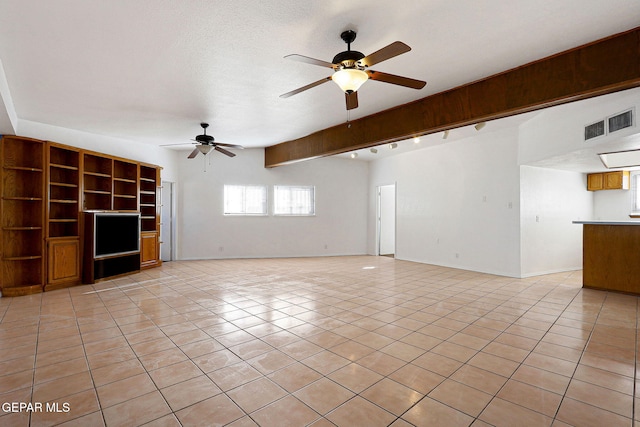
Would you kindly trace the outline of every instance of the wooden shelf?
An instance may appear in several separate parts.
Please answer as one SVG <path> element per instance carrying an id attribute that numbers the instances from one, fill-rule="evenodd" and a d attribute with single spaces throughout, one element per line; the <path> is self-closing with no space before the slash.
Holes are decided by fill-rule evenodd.
<path id="1" fill-rule="evenodd" d="M 92 172 L 88 172 L 87 171 L 83 172 L 84 175 L 100 177 L 109 178 L 111 178 L 111 175 L 106 173 Z"/>
<path id="2" fill-rule="evenodd" d="M 4 166 L 3 168 L 7 170 L 15 170 L 33 172 L 43 172 L 43 169 L 39 168 L 30 167 L 14 166 Z"/>
<path id="3" fill-rule="evenodd" d="M 71 183 L 57 182 L 50 182 L 49 185 L 52 186 L 67 187 L 74 188 L 78 188 L 78 184 Z"/>
<path id="4" fill-rule="evenodd" d="M 43 257 L 40 255 L 33 255 L 29 256 L 9 257 L 4 257 L 4 260 L 7 261 L 18 261 L 31 260 L 40 259 Z"/>
<path id="5" fill-rule="evenodd" d="M 49 199 L 50 203 L 70 204 L 75 204 L 79 202 L 77 200 L 65 199 Z"/>
<path id="6" fill-rule="evenodd" d="M 2 230 L 13 231 L 19 231 L 38 230 L 42 230 L 43 227 L 37 226 L 9 226 L 7 227 L 2 227 Z"/>
<path id="7" fill-rule="evenodd" d="M 3 200 L 7 200 L 24 201 L 42 201 L 43 199 L 39 197 L 2 197 Z"/>
<path id="8" fill-rule="evenodd" d="M 65 165 L 63 164 L 49 163 L 50 167 L 60 168 L 61 169 L 74 170 L 76 171 L 80 169 L 76 166 Z"/>

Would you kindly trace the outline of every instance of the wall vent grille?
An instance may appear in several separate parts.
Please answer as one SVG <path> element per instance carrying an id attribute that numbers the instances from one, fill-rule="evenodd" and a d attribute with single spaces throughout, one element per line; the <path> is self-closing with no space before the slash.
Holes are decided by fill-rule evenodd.
<path id="1" fill-rule="evenodd" d="M 601 121 L 585 126 L 584 133 L 584 139 L 585 141 L 605 135 L 605 121 L 601 119 Z"/>
<path id="2" fill-rule="evenodd" d="M 629 110 L 614 116 L 608 118 L 608 126 L 609 134 L 620 130 L 626 128 L 633 126 L 633 110 Z"/>

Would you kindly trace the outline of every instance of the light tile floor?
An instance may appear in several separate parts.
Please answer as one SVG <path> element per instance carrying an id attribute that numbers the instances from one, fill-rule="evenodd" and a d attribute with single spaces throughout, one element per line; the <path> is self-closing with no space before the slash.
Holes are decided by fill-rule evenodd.
<path id="1" fill-rule="evenodd" d="M 629 426 L 638 419 L 636 385 L 638 299 L 633 296 L 581 289 L 581 271 L 535 277 L 521 280 L 378 257 L 358 257 L 170 262 L 158 268 L 110 281 L 17 298 L 0 298 L 0 425 L 135 426 L 221 425 L 244 426 L 515 426 Z M 7 402 L 42 403 L 43 411 L 8 413 Z"/>

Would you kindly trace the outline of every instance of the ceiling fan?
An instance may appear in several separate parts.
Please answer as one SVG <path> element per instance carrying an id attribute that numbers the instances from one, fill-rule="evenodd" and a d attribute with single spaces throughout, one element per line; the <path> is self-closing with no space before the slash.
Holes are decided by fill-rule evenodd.
<path id="1" fill-rule="evenodd" d="M 212 148 L 230 157 L 236 156 L 237 155 L 222 147 L 237 149 L 243 149 L 243 146 L 216 142 L 214 137 L 206 134 L 206 130 L 209 126 L 209 124 L 204 122 L 199 124 L 203 129 L 203 135 L 197 135 L 194 140 L 198 143 L 193 151 L 189 154 L 188 159 L 191 159 L 195 157 L 200 153 L 206 156 L 210 152 Z M 168 144 L 171 145 L 183 145 L 181 144 Z"/>
<path id="2" fill-rule="evenodd" d="M 357 51 L 352 51 L 350 46 L 356 37 L 356 31 L 348 30 L 341 33 L 341 38 L 347 45 L 347 50 L 339 53 L 329 62 L 295 54 L 284 56 L 288 59 L 333 69 L 334 73 L 330 76 L 281 95 L 280 98 L 286 98 L 307 90 L 326 82 L 332 80 L 345 92 L 346 109 L 350 110 L 358 107 L 357 91 L 364 82 L 370 79 L 416 89 L 421 89 L 426 85 L 425 81 L 418 80 L 367 69 L 371 66 L 412 50 L 409 46 L 399 41 L 394 42 L 367 56 Z"/>

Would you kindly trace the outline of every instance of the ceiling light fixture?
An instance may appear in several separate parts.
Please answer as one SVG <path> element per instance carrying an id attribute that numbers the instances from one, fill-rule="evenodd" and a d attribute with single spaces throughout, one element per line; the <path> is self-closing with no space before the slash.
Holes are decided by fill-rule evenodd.
<path id="1" fill-rule="evenodd" d="M 205 155 L 209 153 L 212 147 L 210 145 L 200 144 L 202 145 L 197 145 L 197 147 L 196 147 L 201 153 Z"/>
<path id="2" fill-rule="evenodd" d="M 610 169 L 625 168 L 635 167 L 640 166 L 640 150 L 629 150 L 625 151 L 614 152 L 604 153 L 599 153 L 598 155 L 600 159 L 606 168 Z"/>
<path id="3" fill-rule="evenodd" d="M 394 143 L 389 144 L 389 148 L 392 149 L 393 149 L 397 148 L 398 144 L 394 142 Z"/>
<path id="4" fill-rule="evenodd" d="M 486 126 L 486 122 L 479 122 L 474 126 L 477 131 L 479 131 L 485 127 Z"/>
<path id="5" fill-rule="evenodd" d="M 378 150 L 375 148 L 370 148 L 370 152 L 374 154 L 377 154 Z"/>
<path id="6" fill-rule="evenodd" d="M 335 72 L 331 77 L 334 82 L 341 88 L 343 92 L 350 94 L 357 91 L 365 81 L 367 81 L 369 77 L 365 71 L 355 68 L 344 68 Z"/>
<path id="7" fill-rule="evenodd" d="M 420 143 L 420 137 L 417 136 L 413 138 L 413 142 L 416 144 Z"/>
<path id="8" fill-rule="evenodd" d="M 445 130 L 443 134 L 442 139 L 447 139 L 449 135 L 449 130 Z"/>
<path id="9" fill-rule="evenodd" d="M 350 154 L 350 156 L 353 160 L 354 159 L 358 157 L 358 153 L 354 152 Z"/>

